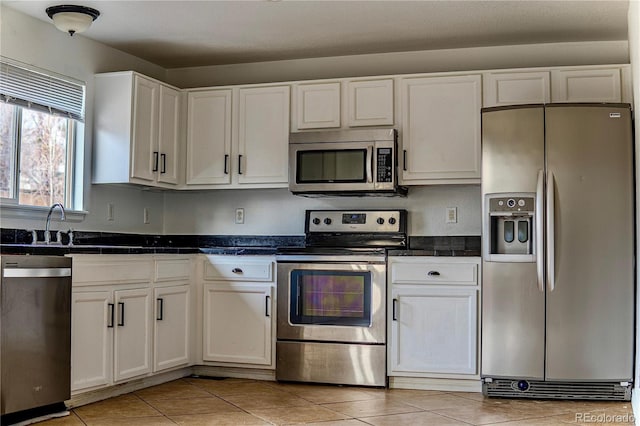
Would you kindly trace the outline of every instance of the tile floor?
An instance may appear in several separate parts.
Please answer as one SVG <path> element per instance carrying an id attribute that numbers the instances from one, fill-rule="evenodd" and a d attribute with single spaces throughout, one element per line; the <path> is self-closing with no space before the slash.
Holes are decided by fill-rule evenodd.
<path id="1" fill-rule="evenodd" d="M 217 379 L 185 378 L 118 397 L 73 409 L 71 416 L 39 423 L 40 426 L 172 425 L 265 425 L 308 424 L 325 426 L 392 425 L 478 425 L 499 424 L 505 426 L 525 425 L 602 424 L 633 424 L 631 403 L 607 402 L 514 400 L 486 398 L 477 393 L 425 391 L 278 383 L 241 379 Z"/>

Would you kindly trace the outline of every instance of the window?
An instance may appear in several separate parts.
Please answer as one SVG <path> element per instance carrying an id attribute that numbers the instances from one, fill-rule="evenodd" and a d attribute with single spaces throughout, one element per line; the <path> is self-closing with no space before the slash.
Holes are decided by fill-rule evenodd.
<path id="1" fill-rule="evenodd" d="M 77 124 L 82 121 L 84 112 L 84 85 L 72 82 L 31 69 L 24 68 L 7 62 L 3 59 L 0 63 L 0 146 L 0 196 L 4 203 L 47 207 L 58 202 L 68 207 L 74 208 L 73 192 L 74 146 Z"/>

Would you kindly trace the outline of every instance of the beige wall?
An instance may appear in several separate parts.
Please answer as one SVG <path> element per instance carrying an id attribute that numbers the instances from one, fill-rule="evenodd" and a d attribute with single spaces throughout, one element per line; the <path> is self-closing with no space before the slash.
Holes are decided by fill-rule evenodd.
<path id="1" fill-rule="evenodd" d="M 628 45 L 627 41 L 602 41 L 600 42 L 584 42 L 502 46 L 375 54 L 303 59 L 203 67 L 169 69 L 167 75 L 169 82 L 180 87 L 198 87 L 216 85 L 288 81 L 314 79 L 433 72 L 439 72 L 548 66 L 614 64 L 629 63 Z"/>
<path id="2" fill-rule="evenodd" d="M 84 208 L 88 210 L 89 214 L 83 223 L 64 224 L 61 228 L 66 229 L 70 226 L 82 230 L 95 230 L 127 232 L 157 233 L 162 231 L 163 219 L 163 195 L 134 188 L 119 188 L 90 185 L 93 111 L 93 77 L 94 73 L 122 70 L 134 70 L 159 79 L 166 79 L 166 70 L 158 66 L 79 35 L 71 37 L 55 28 L 51 23 L 41 21 L 0 5 L 0 55 L 21 62 L 86 82 L 86 114 L 84 130 L 84 144 L 80 146 L 84 160 L 77 169 L 84 182 Z M 6 211 L 0 213 L 0 226 L 33 229 L 44 229 L 43 220 L 28 220 L 9 217 Z M 106 207 L 109 202 L 114 203 L 116 212 L 114 221 L 106 221 Z M 151 223 L 147 225 L 143 224 L 143 207 L 151 208 Z"/>

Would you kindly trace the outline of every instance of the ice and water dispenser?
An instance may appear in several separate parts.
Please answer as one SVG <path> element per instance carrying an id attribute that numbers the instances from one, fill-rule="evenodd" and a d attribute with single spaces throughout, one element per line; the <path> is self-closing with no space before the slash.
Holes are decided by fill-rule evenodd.
<path id="1" fill-rule="evenodd" d="M 514 262 L 526 262 L 535 261 L 534 255 L 535 213 L 535 194 L 523 193 L 519 194 L 488 194 L 485 199 L 487 215 L 485 217 L 485 235 L 489 238 L 485 238 L 485 260 L 491 261 Z"/>

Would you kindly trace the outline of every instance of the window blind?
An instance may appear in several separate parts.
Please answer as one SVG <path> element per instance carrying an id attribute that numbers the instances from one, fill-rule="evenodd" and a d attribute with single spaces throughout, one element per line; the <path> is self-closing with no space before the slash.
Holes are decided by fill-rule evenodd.
<path id="1" fill-rule="evenodd" d="M 19 104 L 26 107 L 66 115 L 74 119 L 84 121 L 85 99 L 85 85 L 80 83 L 47 74 L 45 70 L 41 72 L 16 65 L 1 59 L 0 64 L 0 94 L 4 101 Z"/>

